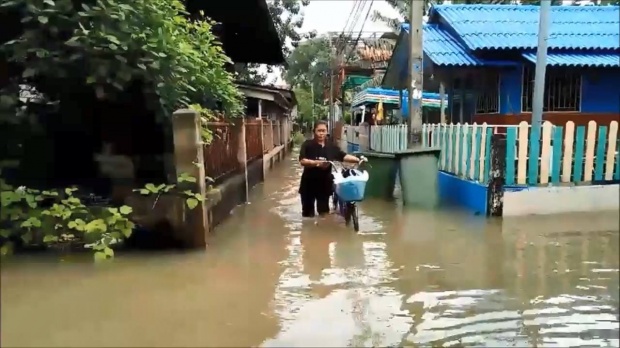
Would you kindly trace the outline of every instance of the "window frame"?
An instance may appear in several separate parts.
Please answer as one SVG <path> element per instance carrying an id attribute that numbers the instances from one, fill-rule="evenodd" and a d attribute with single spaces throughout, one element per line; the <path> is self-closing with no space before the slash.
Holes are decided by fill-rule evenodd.
<path id="1" fill-rule="evenodd" d="M 520 104 L 521 113 L 532 113 L 534 88 L 535 68 L 530 64 L 523 64 L 521 71 L 521 83 Z M 582 72 L 576 72 L 573 77 L 578 78 L 578 89 L 574 90 L 576 91 L 574 98 L 577 99 L 574 110 L 559 110 L 551 109 L 549 104 L 550 98 L 544 98 L 543 103 L 543 113 L 580 113 L 582 109 L 583 97 L 583 88 L 584 78 Z M 558 68 L 548 67 L 545 74 L 545 95 L 549 94 L 549 80 L 556 77 L 555 76 L 558 72 L 562 72 L 569 69 L 565 67 L 556 67 Z M 526 83 L 532 84 L 529 95 L 525 96 L 526 88 Z M 531 73 L 532 82 L 526 81 L 526 75 Z M 526 100 L 530 102 L 530 110 L 526 110 Z"/>

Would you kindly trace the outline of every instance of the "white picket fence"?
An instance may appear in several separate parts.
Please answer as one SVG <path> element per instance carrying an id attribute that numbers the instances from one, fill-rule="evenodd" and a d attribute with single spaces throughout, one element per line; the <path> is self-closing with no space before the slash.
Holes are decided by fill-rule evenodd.
<path id="1" fill-rule="evenodd" d="M 482 182 L 488 182 L 488 172 L 490 164 L 490 142 L 492 134 L 497 131 L 497 126 L 490 126 L 485 123 L 480 125 L 474 123 L 473 125 L 463 124 L 427 124 L 423 125 L 422 134 L 422 143 L 424 147 L 436 147 L 441 149 L 439 164 L 439 169 L 473 181 Z"/>
<path id="2" fill-rule="evenodd" d="M 385 153 L 393 153 L 405 150 L 407 149 L 407 132 L 408 128 L 407 125 L 386 125 L 382 126 L 371 126 L 370 133 L 370 150 Z"/>

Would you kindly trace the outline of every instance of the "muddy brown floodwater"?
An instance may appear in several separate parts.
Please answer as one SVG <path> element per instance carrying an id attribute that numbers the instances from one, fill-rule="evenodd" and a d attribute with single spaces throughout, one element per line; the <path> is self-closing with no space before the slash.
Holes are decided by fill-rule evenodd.
<path id="1" fill-rule="evenodd" d="M 433 212 L 404 209 L 394 202 L 363 202 L 360 234 L 346 228 L 334 216 L 315 225 L 314 221 L 302 221 L 296 192 L 300 169 L 292 158 L 270 173 L 268 180 L 253 190 L 250 205 L 237 208 L 227 222 L 218 228 L 207 252 L 122 255 L 106 265 L 94 265 L 87 262 L 54 262 L 27 258 L 3 266 L 1 275 L 2 297 L 1 346 L 6 347 L 28 346 L 33 347 L 324 347 L 447 346 L 522 347 L 619 346 L 619 242 L 618 213 L 525 218 L 500 221 L 471 216 L 447 210 Z"/>

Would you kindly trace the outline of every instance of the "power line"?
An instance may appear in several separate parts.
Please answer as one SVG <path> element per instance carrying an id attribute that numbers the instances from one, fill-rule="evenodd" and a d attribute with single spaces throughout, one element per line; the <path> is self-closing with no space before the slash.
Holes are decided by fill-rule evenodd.
<path id="1" fill-rule="evenodd" d="M 346 61 L 345 61 L 344 65 L 346 65 L 349 61 L 352 56 L 352 54 L 356 48 L 358 43 L 360 39 L 366 22 L 367 22 L 371 12 L 373 3 L 374 3 L 374 0 L 370 0 L 370 5 L 367 12 L 357 37 L 353 45 L 352 46 Z"/>
<path id="2" fill-rule="evenodd" d="M 351 14 L 353 18 L 351 22 L 347 21 L 343 30 L 338 39 L 337 51 L 336 52 L 338 57 L 346 48 L 346 37 L 351 35 L 353 30 L 357 24 L 359 17 L 365 6 L 365 1 L 356 1 L 352 8 Z M 345 31 L 347 33 L 345 36 Z"/>

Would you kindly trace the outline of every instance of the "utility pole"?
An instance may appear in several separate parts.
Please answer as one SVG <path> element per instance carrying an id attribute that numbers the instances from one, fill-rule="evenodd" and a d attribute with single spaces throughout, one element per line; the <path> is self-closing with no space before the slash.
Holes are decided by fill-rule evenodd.
<path id="1" fill-rule="evenodd" d="M 310 83 L 312 103 L 311 110 L 312 130 L 314 130 L 315 120 L 315 101 L 314 88 L 313 83 Z"/>
<path id="2" fill-rule="evenodd" d="M 329 132 L 333 138 L 334 118 L 334 101 L 333 97 L 334 81 L 334 77 L 335 55 L 333 51 L 333 36 L 330 35 L 329 39 L 330 47 L 330 51 L 332 58 L 330 64 L 330 77 L 329 100 L 329 116 L 328 120 Z"/>
<path id="3" fill-rule="evenodd" d="M 422 122 L 422 102 L 423 80 L 423 19 L 425 7 L 425 1 L 415 0 L 411 0 L 410 5 L 410 27 L 409 29 L 410 45 L 408 73 L 408 93 L 409 113 L 408 117 L 409 139 L 409 147 L 415 146 L 419 144 L 421 140 Z M 420 101 L 414 106 L 414 98 Z"/>
<path id="4" fill-rule="evenodd" d="M 542 122 L 543 107 L 544 101 L 545 80 L 547 57 L 547 51 L 549 24 L 549 17 L 551 6 L 551 0 L 542 0 L 540 5 L 538 41 L 536 63 L 534 87 L 532 105 L 532 118 L 531 120 L 532 132 L 537 132 L 534 134 L 540 134 L 540 129 Z"/>
<path id="5" fill-rule="evenodd" d="M 333 68 L 331 69 L 330 70 L 330 79 L 329 100 L 329 122 L 328 120 L 329 128 L 329 134 L 333 135 L 332 133 L 334 125 L 334 102 L 333 98 L 334 80 Z"/>

